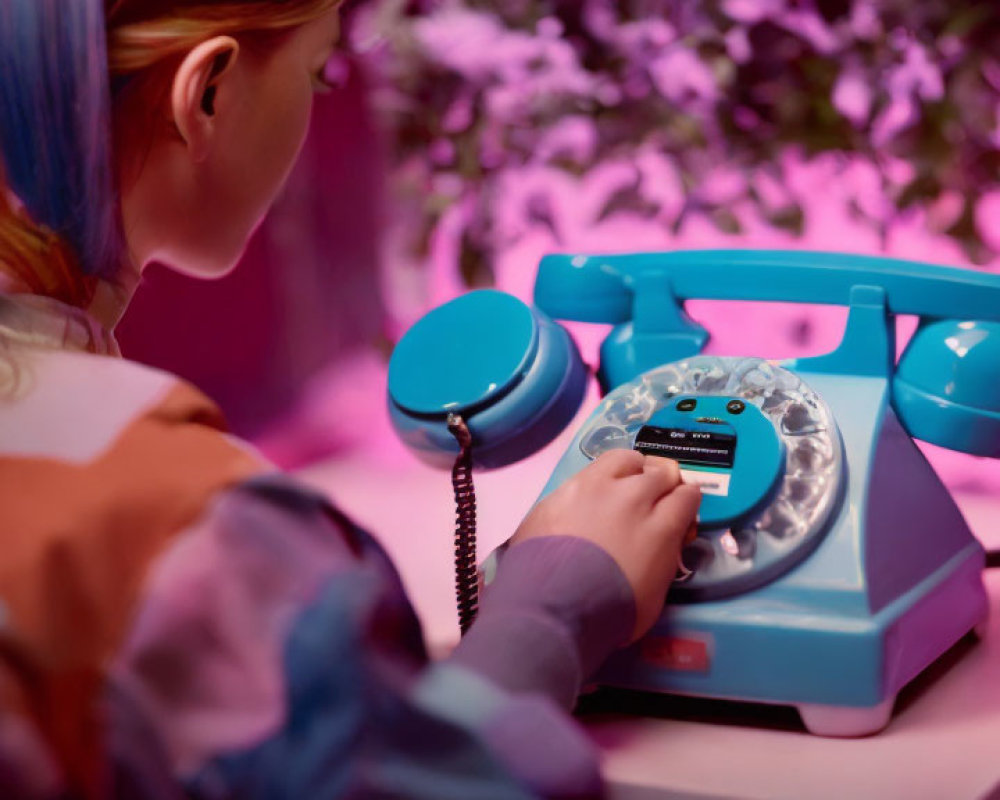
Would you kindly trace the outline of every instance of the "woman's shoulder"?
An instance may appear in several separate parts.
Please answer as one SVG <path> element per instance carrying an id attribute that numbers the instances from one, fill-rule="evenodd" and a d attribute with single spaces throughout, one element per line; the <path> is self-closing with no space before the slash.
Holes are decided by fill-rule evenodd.
<path id="1" fill-rule="evenodd" d="M 217 491 L 274 469 L 247 444 L 227 434 L 221 412 L 202 392 L 173 376 L 119 359 L 74 353 L 37 351 L 15 360 L 17 388 L 0 407 L 0 495 L 5 523 L 17 522 L 16 530 L 35 530 L 34 542 L 82 529 L 92 532 L 123 528 L 175 531 L 198 516 Z"/>
<path id="2" fill-rule="evenodd" d="M 202 393 L 175 377 L 126 362 L 77 354 L 45 353 L 21 362 L 29 377 L 9 404 L 0 406 L 0 553 L 0 716 L 18 714 L 66 774 L 94 773 L 106 758 L 137 759 L 128 766 L 139 774 L 164 752 L 172 765 L 209 765 L 219 756 L 267 739 L 287 713 L 285 684 L 306 680 L 302 707 L 316 701 L 312 681 L 341 690 L 325 656 L 333 651 L 343 664 L 344 683 L 365 663 L 347 647 L 371 639 L 406 663 L 423 660 L 419 629 L 396 574 L 379 548 L 322 496 L 282 474 L 225 431 L 220 412 Z M 105 729 L 127 739 L 121 752 L 103 753 Z M 15 429 L 15 414 L 32 435 L 19 434 L 21 453 L 4 437 Z M 328 638 L 331 619 L 340 624 L 332 643 L 315 653 L 313 643 Z M 156 764 L 154 780 L 171 767 Z M 0 772 L 6 754 L 0 741 Z M 4 695 L 5 676 L 14 688 Z"/>
<path id="3" fill-rule="evenodd" d="M 225 429 L 223 417 L 214 403 L 194 387 L 171 374 L 122 359 L 79 352 L 25 348 L 0 350 L 0 455 L 59 460 L 74 464 L 83 464 L 96 459 L 133 427 L 151 423 L 166 426 L 194 422 L 218 431 Z"/>

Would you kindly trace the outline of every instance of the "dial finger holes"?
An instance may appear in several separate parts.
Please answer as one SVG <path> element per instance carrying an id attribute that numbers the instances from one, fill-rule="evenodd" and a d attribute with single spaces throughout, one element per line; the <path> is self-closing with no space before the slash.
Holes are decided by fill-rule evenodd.
<path id="1" fill-rule="evenodd" d="M 751 529 L 744 529 L 735 531 L 727 531 L 720 539 L 720 545 L 727 554 L 742 561 L 750 560 L 754 557 L 757 547 L 757 532 Z"/>
<path id="2" fill-rule="evenodd" d="M 581 443 L 581 449 L 585 455 L 591 459 L 595 459 L 605 452 L 615 449 L 630 449 L 631 439 L 627 431 L 621 427 L 609 425 L 605 425 L 594 430 L 587 435 Z"/>

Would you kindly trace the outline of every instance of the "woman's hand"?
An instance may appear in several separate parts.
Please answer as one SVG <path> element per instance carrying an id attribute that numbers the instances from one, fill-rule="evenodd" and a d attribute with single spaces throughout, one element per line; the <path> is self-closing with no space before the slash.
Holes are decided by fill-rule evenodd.
<path id="1" fill-rule="evenodd" d="M 695 536 L 695 519 L 701 498 L 700 488 L 682 483 L 679 468 L 675 461 L 624 450 L 612 450 L 604 454 L 537 504 L 520 525 L 511 541 L 512 545 L 530 538 L 554 535 L 571 535 L 586 539 L 598 545 L 613 557 L 631 585 L 636 603 L 636 622 L 633 641 L 650 629 L 662 610 L 668 589 L 677 571 L 681 546 Z"/>

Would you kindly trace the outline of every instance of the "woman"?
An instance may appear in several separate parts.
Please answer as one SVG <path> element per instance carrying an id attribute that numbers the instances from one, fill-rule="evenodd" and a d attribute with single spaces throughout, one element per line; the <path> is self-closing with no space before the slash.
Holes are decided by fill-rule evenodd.
<path id="1" fill-rule="evenodd" d="M 675 464 L 627 452 L 605 457 L 539 505 L 525 520 L 482 602 L 480 619 L 449 660 L 428 665 L 416 621 L 393 569 L 375 543 L 322 499 L 281 475 L 244 444 L 226 435 L 215 406 L 177 378 L 120 360 L 112 332 L 147 264 L 155 260 L 188 273 L 214 278 L 232 268 L 295 160 L 338 33 L 337 0 L 74 0 L 5 0 L 0 7 L 0 355 L 0 797 L 457 797 L 593 796 L 602 790 L 592 750 L 566 713 L 583 681 L 611 650 L 642 634 L 656 617 L 699 502 L 698 490 L 681 485 Z"/>

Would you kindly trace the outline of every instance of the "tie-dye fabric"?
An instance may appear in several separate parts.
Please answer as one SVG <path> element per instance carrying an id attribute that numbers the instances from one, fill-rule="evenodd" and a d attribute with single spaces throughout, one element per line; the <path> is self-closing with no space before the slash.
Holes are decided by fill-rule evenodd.
<path id="1" fill-rule="evenodd" d="M 274 470 L 243 443 L 226 434 L 217 409 L 196 390 L 167 375 L 114 358 L 0 338 L 0 797 L 7 798 L 433 798 L 593 797 L 602 793 L 594 749 L 565 711 L 591 667 L 629 634 L 634 616 L 628 586 L 610 559 L 591 545 L 558 536 L 514 547 L 483 601 L 484 617 L 450 660 L 428 663 L 418 623 L 394 569 L 374 540 L 318 495 Z M 606 596 L 566 603 L 568 585 L 605 585 Z"/>

